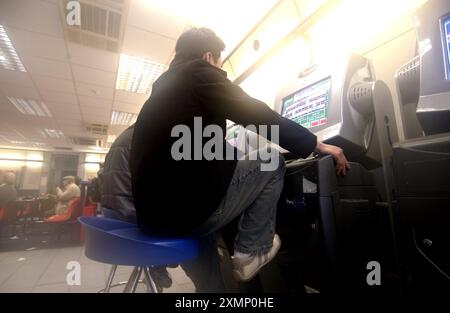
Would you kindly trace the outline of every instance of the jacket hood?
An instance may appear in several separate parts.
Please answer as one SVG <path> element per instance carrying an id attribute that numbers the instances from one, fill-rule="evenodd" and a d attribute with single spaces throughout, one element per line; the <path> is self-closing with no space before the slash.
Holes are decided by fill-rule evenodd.
<path id="1" fill-rule="evenodd" d="M 209 66 L 218 71 L 225 77 L 227 77 L 227 72 L 212 65 L 205 61 L 200 58 L 192 58 L 192 57 L 181 54 L 176 54 L 174 59 L 172 61 L 169 66 L 169 70 L 186 63 L 193 62 L 191 63 L 197 62 L 203 65 Z"/>

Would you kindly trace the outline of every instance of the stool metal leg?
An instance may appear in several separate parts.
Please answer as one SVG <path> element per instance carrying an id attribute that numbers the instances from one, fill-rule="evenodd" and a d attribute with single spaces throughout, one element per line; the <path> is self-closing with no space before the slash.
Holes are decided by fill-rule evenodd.
<path id="1" fill-rule="evenodd" d="M 116 270 L 118 266 L 116 265 L 112 265 L 107 282 L 106 287 L 96 292 L 99 293 L 109 293 L 112 288 L 121 286 L 125 286 L 123 292 L 125 293 L 134 292 L 136 289 L 138 284 L 146 284 L 145 277 L 145 275 L 143 279 L 139 279 L 142 275 L 143 268 L 140 269 L 139 267 L 135 267 L 131 273 L 129 280 L 120 282 L 113 284 L 113 282 L 115 275 Z M 136 268 L 139 270 L 139 268 L 141 273 L 136 273 Z M 136 281 L 136 277 L 137 275 L 137 279 Z"/>
<path id="2" fill-rule="evenodd" d="M 142 274 L 143 268 L 144 267 L 139 267 L 139 270 L 133 285 L 131 293 L 135 293 L 138 283 L 139 285 L 139 280 Z"/>
<path id="3" fill-rule="evenodd" d="M 136 277 L 139 271 L 139 267 L 134 267 L 134 268 L 126 285 L 124 289 L 123 293 L 129 293 L 131 291 L 136 280 Z"/>
<path id="4" fill-rule="evenodd" d="M 112 265 L 108 278 L 107 283 L 105 289 L 105 293 L 109 293 L 114 277 L 117 267 L 117 265 Z"/>
<path id="5" fill-rule="evenodd" d="M 158 293 L 158 291 L 156 285 L 151 276 L 151 274 L 149 268 L 150 267 L 144 267 L 144 274 L 145 280 L 149 293 Z"/>

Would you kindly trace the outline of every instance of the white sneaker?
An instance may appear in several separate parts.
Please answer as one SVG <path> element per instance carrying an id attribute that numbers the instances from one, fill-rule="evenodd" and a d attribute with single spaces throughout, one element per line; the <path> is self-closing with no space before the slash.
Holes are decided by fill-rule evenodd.
<path id="1" fill-rule="evenodd" d="M 273 240 L 273 245 L 271 249 L 265 254 L 261 254 L 251 255 L 247 257 L 238 257 L 232 256 L 233 273 L 233 277 L 237 280 L 242 281 L 248 281 L 252 279 L 259 271 L 262 267 L 268 263 L 275 257 L 279 250 L 281 245 L 281 241 L 278 235 L 275 233 Z"/>

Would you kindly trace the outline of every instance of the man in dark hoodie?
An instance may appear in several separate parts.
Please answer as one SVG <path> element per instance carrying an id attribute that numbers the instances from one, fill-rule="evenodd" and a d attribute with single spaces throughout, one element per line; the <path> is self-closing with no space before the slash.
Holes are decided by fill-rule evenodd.
<path id="1" fill-rule="evenodd" d="M 242 125 L 277 126 L 279 131 L 279 145 L 300 157 L 307 157 L 314 151 L 324 154 L 331 154 L 335 159 L 338 173 L 345 174 L 348 164 L 341 148 L 321 143 L 311 132 L 294 122 L 279 115 L 262 102 L 249 96 L 238 86 L 228 80 L 226 72 L 222 71 L 221 53 L 225 47 L 223 41 L 212 31 L 206 28 L 192 28 L 181 35 L 176 44 L 176 55 L 169 68 L 153 85 L 151 95 L 142 108 L 135 125 L 130 160 L 133 190 L 138 224 L 142 231 L 155 235 L 193 235 L 204 239 L 205 246 L 198 261 L 182 266 L 191 278 L 203 276 L 210 282 L 196 283 L 197 291 L 209 292 L 221 291 L 222 286 L 216 249 L 208 251 L 207 247 L 214 246 L 214 234 L 236 217 L 242 215 L 239 225 L 232 260 L 234 278 L 245 282 L 255 276 L 262 267 L 273 259 L 282 243 L 275 233 L 275 220 L 277 203 L 283 186 L 284 176 L 284 160 L 280 154 L 272 155 L 270 160 L 264 160 L 258 155 L 250 160 L 226 159 L 216 155 L 213 159 L 202 157 L 197 140 L 199 118 L 202 124 L 201 135 L 208 126 L 217 126 L 226 134 L 226 119 Z M 183 147 L 183 156 L 193 151 L 193 156 L 182 158 L 174 157 L 173 150 L 177 141 L 177 128 L 191 132 L 191 147 Z M 278 165 L 271 171 L 260 170 L 270 161 Z M 220 143 L 224 150 L 228 149 L 223 135 Z M 269 140 L 277 139 L 269 132 L 266 136 Z M 209 139 L 204 137 L 200 147 Z"/>

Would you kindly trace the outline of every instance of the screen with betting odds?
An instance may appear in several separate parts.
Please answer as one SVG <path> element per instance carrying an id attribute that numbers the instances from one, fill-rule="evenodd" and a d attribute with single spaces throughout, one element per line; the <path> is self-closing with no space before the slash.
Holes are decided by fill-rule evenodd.
<path id="1" fill-rule="evenodd" d="M 331 87 L 331 78 L 327 78 L 300 90 L 283 99 L 283 102 L 281 115 L 286 118 L 290 119 L 304 127 L 309 128 L 326 124 L 328 117 L 328 109 L 330 101 Z"/>

